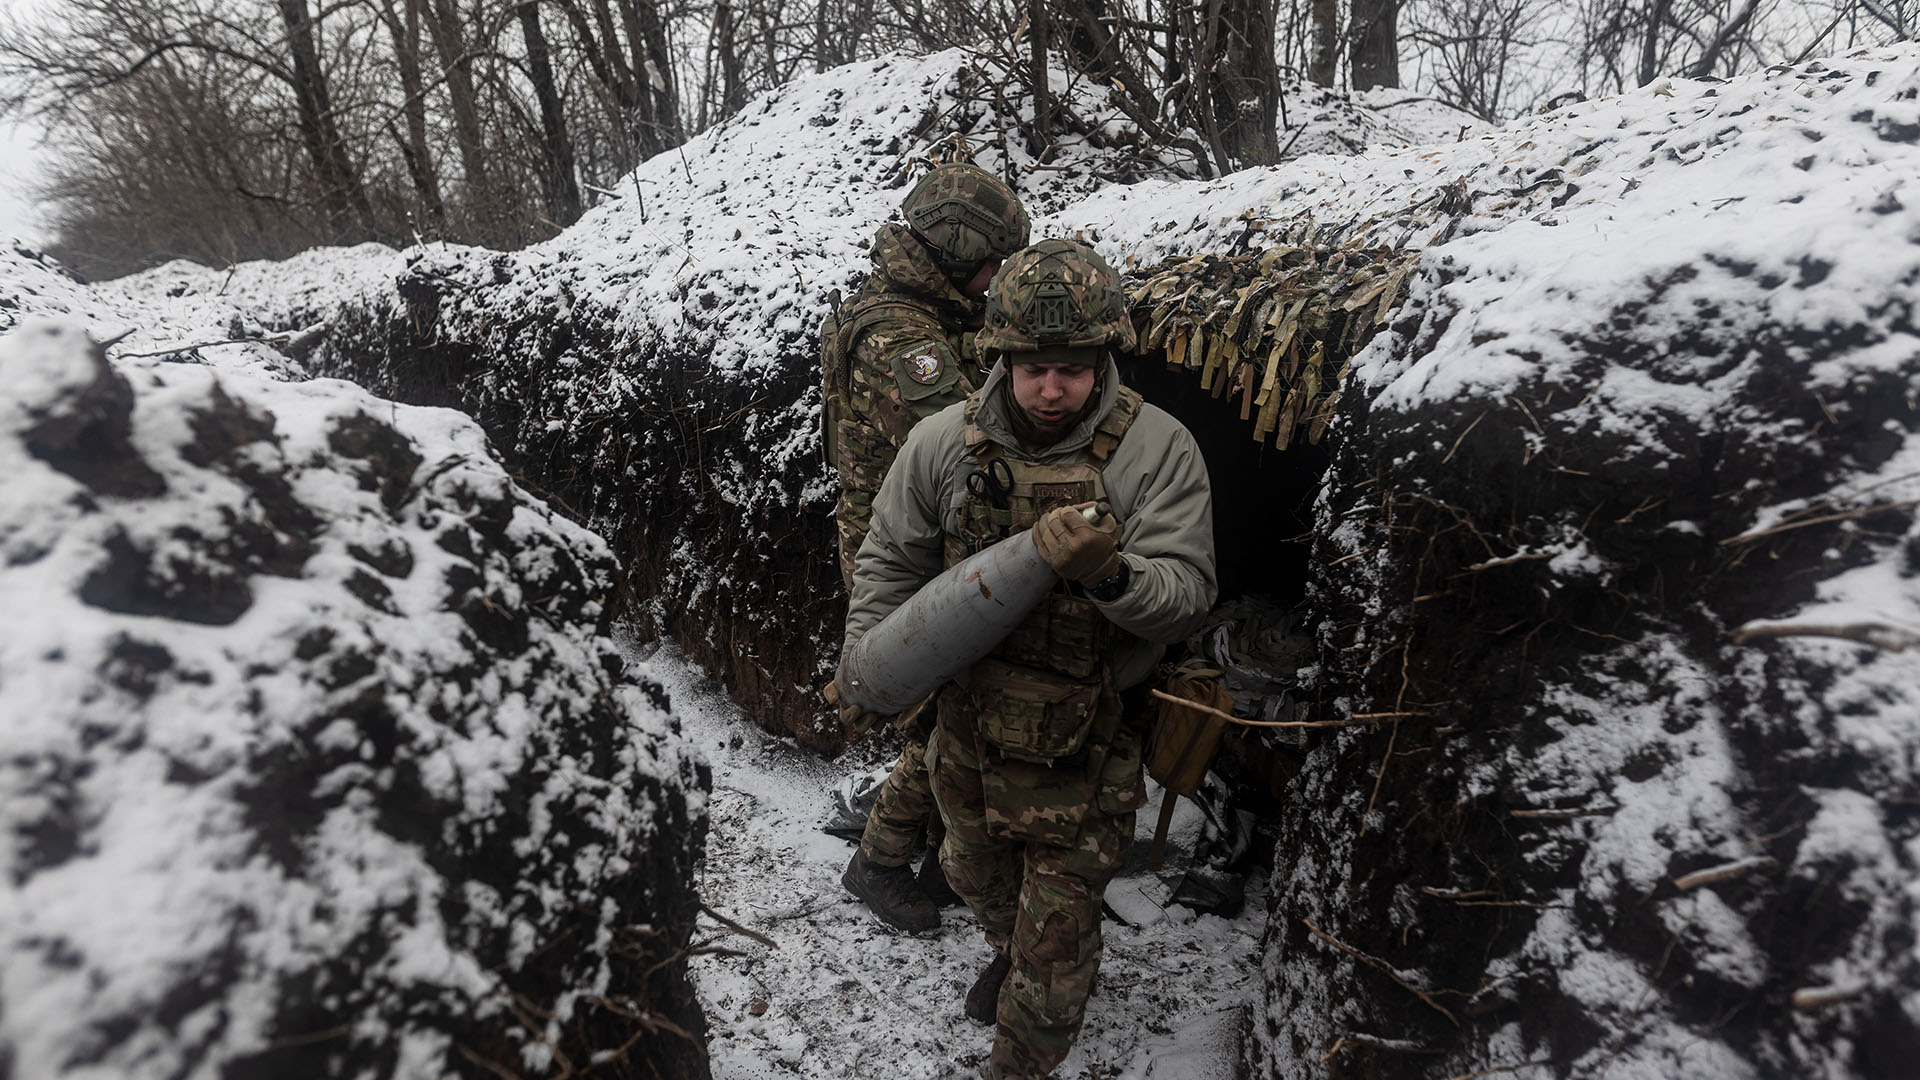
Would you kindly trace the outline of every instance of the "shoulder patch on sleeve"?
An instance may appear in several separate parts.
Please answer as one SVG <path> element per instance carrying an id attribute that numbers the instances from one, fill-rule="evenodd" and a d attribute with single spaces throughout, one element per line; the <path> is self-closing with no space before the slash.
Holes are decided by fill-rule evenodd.
<path id="1" fill-rule="evenodd" d="M 918 384 L 927 388 L 951 383 L 959 372 L 952 345 L 936 339 L 922 339 L 903 346 L 894 353 L 890 361 L 901 385 Z"/>
<path id="2" fill-rule="evenodd" d="M 932 340 L 924 340 L 906 346 L 896 353 L 893 362 L 897 375 L 903 380 L 909 380 L 925 385 L 933 385 L 939 383 L 952 366 L 951 348 L 944 343 Z"/>

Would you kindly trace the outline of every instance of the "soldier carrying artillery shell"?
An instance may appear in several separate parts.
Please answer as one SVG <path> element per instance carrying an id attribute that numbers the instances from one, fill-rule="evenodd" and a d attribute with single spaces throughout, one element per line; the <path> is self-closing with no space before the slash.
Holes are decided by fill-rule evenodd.
<path id="1" fill-rule="evenodd" d="M 997 1026 L 989 1073 L 996 1080 L 1046 1076 L 1065 1057 L 1079 1030 L 1101 956 L 1101 896 L 1123 861 L 1143 802 L 1142 734 L 1120 697 L 1148 679 L 1168 643 L 1183 639 L 1205 617 L 1216 595 L 1210 487 L 1201 453 L 1187 429 L 1122 384 L 1110 351 L 1132 349 L 1136 340 L 1114 270 L 1087 245 L 1048 239 L 1015 254 L 992 280 L 977 346 L 993 367 L 980 389 L 912 429 L 880 488 L 854 565 L 845 643 L 834 689 L 845 707 L 892 711 L 933 688 L 910 681 L 929 661 L 900 642 L 923 641 L 929 654 L 952 638 L 979 636 L 979 627 L 1039 566 L 1033 607 L 959 658 L 959 676 L 938 687 L 927 765 L 946 832 L 939 856 L 947 878 L 979 920 L 994 957 L 966 996 L 967 1015 Z"/>

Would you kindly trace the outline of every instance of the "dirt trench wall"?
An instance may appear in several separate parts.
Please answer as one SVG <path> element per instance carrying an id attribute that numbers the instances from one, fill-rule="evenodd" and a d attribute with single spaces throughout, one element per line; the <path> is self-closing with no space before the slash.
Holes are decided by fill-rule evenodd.
<path id="1" fill-rule="evenodd" d="M 608 634 L 614 561 L 605 544 L 510 483 L 472 421 L 443 410 L 406 409 L 339 382 L 284 382 L 256 368 L 158 360 L 109 362 L 82 317 L 24 323 L 0 339 L 0 366 L 14 391 L 0 407 L 0 457 L 9 485 L 0 513 L 0 599 L 11 614 L 0 647 L 0 724 L 9 744 L 0 772 L 0 1076 L 488 1076 L 557 1072 L 594 1060 L 611 1076 L 706 1076 L 705 1023 L 686 977 L 709 778 L 658 688 L 634 683 Z"/>
<path id="2" fill-rule="evenodd" d="M 719 369 L 676 349 L 657 333 L 632 338 L 614 326 L 614 313 L 527 287 L 511 260 L 465 257 L 422 258 L 401 273 L 390 302 L 350 308 L 338 318 L 317 367 L 414 402 L 451 406 L 475 416 L 516 470 L 516 478 L 607 538 L 622 559 L 620 586 L 626 613 L 649 636 L 671 639 L 719 679 L 759 723 L 820 749 L 839 750 L 840 734 L 824 725 L 818 689 L 829 673 L 845 602 L 831 554 L 831 492 L 824 464 L 796 436 L 817 404 L 813 335 L 795 330 L 772 343 L 784 360 L 750 373 Z M 684 298 L 689 319 L 718 305 L 711 290 L 734 288 L 728 281 L 693 281 Z M 462 303 L 461 316 L 444 311 L 453 295 Z M 515 303 L 488 299 L 495 292 L 523 297 Z"/>
<path id="3" fill-rule="evenodd" d="M 1255 1015 L 1250 1068 L 1265 1077 L 1706 1075 L 1744 1077 L 1904 1075 L 1920 1050 L 1919 779 L 1911 748 L 1920 742 L 1920 526 L 1914 513 L 1920 454 L 1920 220 L 1864 172 L 1852 183 L 1765 202 L 1732 221 L 1696 218 L 1686 246 L 1635 235 L 1512 229 L 1430 249 L 1397 322 L 1361 359 L 1334 433 L 1307 601 L 1320 621 L 1323 714 L 1380 717 L 1377 725 L 1319 734 L 1289 797 L 1263 954 L 1268 994 Z M 1867 108 L 1825 136 L 1834 153 L 1869 161 L 1904 153 L 1903 129 Z"/>

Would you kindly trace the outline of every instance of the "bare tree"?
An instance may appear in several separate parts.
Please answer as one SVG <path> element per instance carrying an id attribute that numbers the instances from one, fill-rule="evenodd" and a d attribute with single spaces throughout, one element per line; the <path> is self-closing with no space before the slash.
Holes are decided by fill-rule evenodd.
<path id="1" fill-rule="evenodd" d="M 1349 54 L 1352 87 L 1357 91 L 1379 87 L 1398 88 L 1400 84 L 1398 61 L 1398 24 L 1400 0 L 1352 0 L 1349 34 Z"/>
<path id="2" fill-rule="evenodd" d="M 1453 0 L 1425 4 L 1409 12 L 1412 18 L 1403 46 L 1416 60 L 1433 95 L 1483 119 L 1493 122 L 1529 107 L 1542 90 L 1539 73 L 1528 82 L 1527 62 L 1545 34 L 1542 24 L 1551 6 L 1550 0 Z"/>
<path id="3" fill-rule="evenodd" d="M 681 114 L 682 103 L 667 33 L 667 23 L 656 0 L 617 0 L 636 76 L 644 76 L 645 88 L 641 96 L 644 104 L 635 118 L 635 135 L 641 159 L 684 142 L 686 129 Z M 607 0 L 595 0 L 603 5 Z"/>
<path id="4" fill-rule="evenodd" d="M 1279 99 L 1279 74 L 1274 51 L 1277 8 L 1276 0 L 1219 0 L 1217 29 L 1209 36 L 1218 44 L 1212 59 L 1215 72 L 1213 105 L 1222 149 L 1229 158 L 1250 164 L 1267 164 L 1278 158 L 1276 117 Z"/>
<path id="5" fill-rule="evenodd" d="M 390 38 L 395 69 L 402 93 L 401 111 L 407 132 L 403 139 L 388 123 L 388 131 L 403 155 L 409 176 L 432 223 L 433 235 L 445 235 L 446 211 L 441 191 L 434 150 L 429 141 L 427 90 L 422 59 L 422 12 L 419 0 L 404 0 L 404 9 L 396 8 L 395 0 L 378 0 L 377 13 Z"/>
<path id="6" fill-rule="evenodd" d="M 454 141 L 461 164 L 468 202 L 487 207 L 495 202 L 488 176 L 487 157 L 473 72 L 473 63 L 477 50 L 470 50 L 466 39 L 467 27 L 451 0 L 409 0 L 417 4 L 431 4 L 422 11 L 438 58 L 453 124 Z"/>
<path id="7" fill-rule="evenodd" d="M 550 50 L 540 21 L 539 0 L 520 0 L 515 10 L 526 46 L 528 70 L 539 106 L 543 155 L 540 177 L 550 224 L 569 225 L 579 217 L 582 207 L 580 192 L 574 172 L 575 156 L 549 55 Z"/>
<path id="8" fill-rule="evenodd" d="M 1306 69 L 1308 78 L 1317 85 L 1334 86 L 1337 69 L 1339 39 L 1339 0 L 1310 0 L 1309 18 L 1310 32 Z"/>
<path id="9" fill-rule="evenodd" d="M 1029 45 L 1029 89 L 1033 104 L 1034 116 L 1030 152 L 1037 158 L 1043 158 L 1051 141 L 1050 132 L 1051 94 L 1047 67 L 1048 31 L 1051 15 L 1046 0 L 1028 0 L 1027 33 Z"/>
<path id="10" fill-rule="evenodd" d="M 1755 49 L 1755 17 L 1760 0 L 1592 0 L 1582 8 L 1579 61 L 1593 91 L 1606 92 L 1645 85 L 1665 75 L 1726 76 L 1762 63 Z"/>
<path id="11" fill-rule="evenodd" d="M 328 83 L 321 61 L 316 29 L 306 0 L 275 0 L 285 32 L 290 65 L 283 77 L 292 91 L 296 108 L 296 126 L 312 163 L 329 216 L 330 231 L 347 241 L 371 240 L 377 235 L 371 204 L 335 116 Z"/>

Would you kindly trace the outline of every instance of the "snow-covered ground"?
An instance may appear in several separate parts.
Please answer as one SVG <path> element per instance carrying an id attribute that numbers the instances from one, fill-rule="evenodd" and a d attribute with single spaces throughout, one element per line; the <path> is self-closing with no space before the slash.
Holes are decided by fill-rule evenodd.
<path id="1" fill-rule="evenodd" d="M 774 943 L 772 947 L 705 917 L 699 941 L 714 950 L 695 957 L 692 974 L 711 1027 L 709 1044 L 716 1079 L 892 1077 L 923 1080 L 982 1075 L 993 1031 L 968 1020 L 961 1011 L 964 994 L 991 955 L 965 907 L 947 908 L 939 932 L 910 936 L 881 924 L 839 884 L 853 845 L 821 830 L 833 808 L 832 789 L 849 774 L 885 767 L 872 740 L 832 763 L 755 728 L 719 688 L 669 647 L 647 657 L 631 652 L 637 672 L 664 685 L 689 738 L 708 755 L 713 772 L 708 853 L 698 881 L 706 905 Z M 1108 904 L 1136 925 L 1105 920 L 1105 956 L 1081 1039 L 1056 1074 L 1064 1080 L 1201 1080 L 1233 1075 L 1239 1057 L 1243 1009 L 1259 992 L 1257 945 L 1265 920 L 1264 874 L 1252 874 L 1246 908 L 1232 921 L 1166 904 L 1201 827 L 1200 812 L 1183 799 L 1170 832 L 1168 857 L 1160 874 L 1143 865 L 1162 793 L 1155 790 L 1138 817 L 1132 862 L 1108 890 Z"/>

